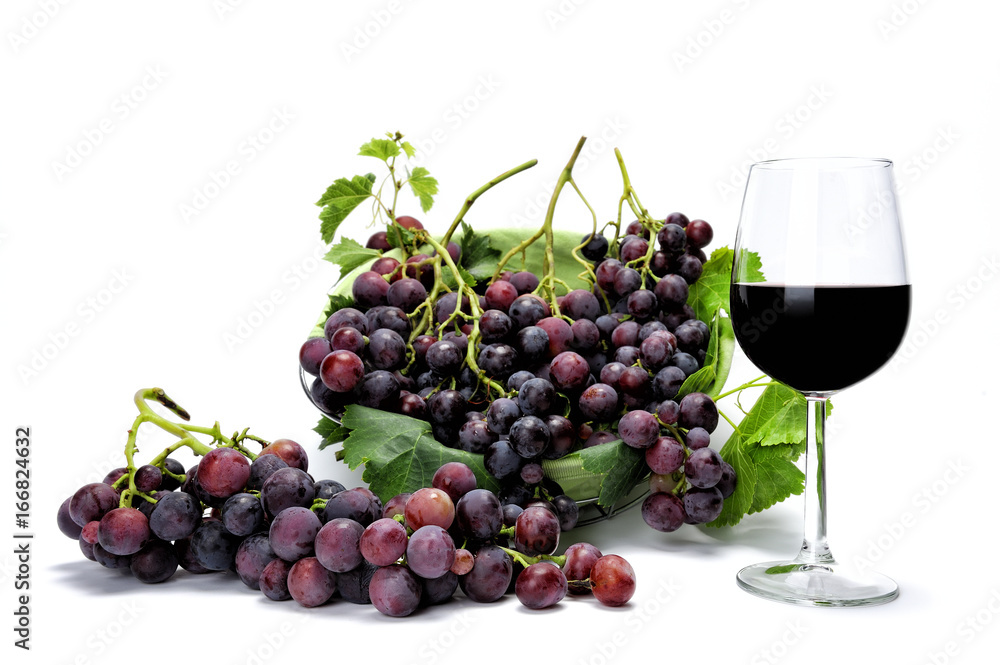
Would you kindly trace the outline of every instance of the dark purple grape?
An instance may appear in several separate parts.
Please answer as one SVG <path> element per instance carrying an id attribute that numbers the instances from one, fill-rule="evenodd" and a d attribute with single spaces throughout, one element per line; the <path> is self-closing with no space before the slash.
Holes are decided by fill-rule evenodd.
<path id="1" fill-rule="evenodd" d="M 418 280 L 410 278 L 402 278 L 389 285 L 386 295 L 387 302 L 390 306 L 397 307 L 408 313 L 413 312 L 427 297 L 427 292 L 422 283 Z"/>
<path id="2" fill-rule="evenodd" d="M 712 522 L 721 514 L 724 502 L 721 491 L 715 487 L 690 489 L 684 494 L 683 501 L 685 514 L 690 522 L 695 524 Z"/>
<path id="3" fill-rule="evenodd" d="M 534 326 L 542 319 L 550 315 L 549 309 L 547 305 L 543 300 L 533 295 L 521 295 L 513 301 L 508 311 L 508 314 L 512 321 L 515 328 L 520 329 L 530 326 Z"/>
<path id="4" fill-rule="evenodd" d="M 269 530 L 269 541 L 275 553 L 281 558 L 287 561 L 296 561 L 304 557 L 312 555 L 314 540 L 322 525 L 318 516 L 308 508 L 297 506 L 293 506 L 283 510 L 274 517 Z"/>
<path id="5" fill-rule="evenodd" d="M 619 382 L 621 376 L 627 368 L 623 363 L 617 362 L 608 362 L 601 370 L 599 379 L 600 383 L 608 385 L 617 391 L 621 388 Z"/>
<path id="6" fill-rule="evenodd" d="M 346 487 L 341 483 L 337 481 L 329 479 L 324 479 L 314 483 L 314 493 L 315 499 L 320 499 L 327 500 L 339 493 L 346 490 Z"/>
<path id="7" fill-rule="evenodd" d="M 678 470 L 684 463 L 686 455 L 683 445 L 673 437 L 667 436 L 662 436 L 657 438 L 656 442 L 645 451 L 645 459 L 651 471 L 655 474 L 671 474 Z"/>
<path id="8" fill-rule="evenodd" d="M 578 403 L 582 414 L 588 420 L 603 422 L 612 420 L 619 410 L 619 396 L 612 386 L 602 383 L 597 383 L 588 387 L 581 393 Z"/>
<path id="9" fill-rule="evenodd" d="M 249 490 L 261 491 L 264 483 L 273 473 L 279 469 L 288 467 L 287 463 L 278 455 L 271 454 L 269 455 L 260 455 L 251 463 L 250 470 L 251 471 L 246 488 Z"/>
<path id="10" fill-rule="evenodd" d="M 376 272 L 370 270 L 357 275 L 352 285 L 352 295 L 355 302 L 358 306 L 366 309 L 380 305 L 387 305 L 387 294 L 390 286 L 383 276 Z"/>
<path id="11" fill-rule="evenodd" d="M 344 393 L 352 391 L 363 380 L 365 373 L 364 365 L 359 356 L 348 350 L 338 350 L 330 353 L 323 360 L 320 366 L 320 378 L 324 385 L 331 390 L 338 393 Z"/>
<path id="12" fill-rule="evenodd" d="M 549 444 L 550 434 L 543 420 L 535 416 L 527 415 L 515 421 L 510 430 L 509 437 L 510 443 L 517 454 L 526 459 L 532 459 L 542 454 Z"/>
<path id="13" fill-rule="evenodd" d="M 484 465 L 488 473 L 499 480 L 503 480 L 519 472 L 523 459 L 515 450 L 508 440 L 501 439 L 491 444 L 484 455 Z"/>
<path id="14" fill-rule="evenodd" d="M 640 367 L 626 367 L 618 379 L 618 383 L 622 393 L 638 397 L 645 397 L 648 393 L 650 386 L 650 378 L 648 372 L 644 369 Z"/>
<path id="15" fill-rule="evenodd" d="M 536 377 L 532 373 L 526 370 L 521 370 L 512 374 L 507 381 L 507 389 L 510 391 L 519 391 L 525 382 Z"/>
<path id="16" fill-rule="evenodd" d="M 373 605 L 384 615 L 396 617 L 408 616 L 414 612 L 420 605 L 422 589 L 419 579 L 406 567 L 395 565 L 378 569 L 372 576 L 369 587 L 370 598 Z"/>
<path id="17" fill-rule="evenodd" d="M 721 479 L 715 486 L 720 492 L 724 500 L 732 495 L 736 488 L 737 482 L 736 472 L 731 465 L 724 461 L 722 463 L 723 472 Z"/>
<path id="18" fill-rule="evenodd" d="M 514 546 L 517 551 L 530 556 L 536 556 L 542 554 L 552 554 L 558 546 L 560 527 L 559 521 L 554 511 L 537 505 L 528 507 L 518 516 L 515 529 Z"/>
<path id="19" fill-rule="evenodd" d="M 256 533 L 244 539 L 237 549 L 235 560 L 236 573 L 247 587 L 256 590 L 260 590 L 260 578 L 268 564 L 278 558 L 271 547 L 267 533 Z"/>
<path id="20" fill-rule="evenodd" d="M 600 302 L 597 296 L 590 291 L 581 289 L 575 289 L 566 294 L 563 298 L 561 308 L 564 314 L 577 321 L 583 321 L 588 320 L 592 322 L 597 319 L 600 314 Z"/>
<path id="21" fill-rule="evenodd" d="M 566 495 L 562 494 L 553 497 L 551 502 L 555 509 L 559 522 L 561 531 L 568 531 L 573 529 L 577 524 L 579 517 L 579 506 L 573 499 Z"/>
<path id="22" fill-rule="evenodd" d="M 649 248 L 649 245 L 646 239 L 638 237 L 627 239 L 622 244 L 620 250 L 621 260 L 627 264 L 645 257 Z M 644 235 L 648 235 L 648 231 L 644 231 Z"/>
<path id="23" fill-rule="evenodd" d="M 198 465 L 198 481 L 203 489 L 212 496 L 218 498 L 227 498 L 242 490 L 249 479 L 250 471 L 250 461 L 242 454 L 233 448 L 224 447 L 214 449 L 207 453 Z"/>
<path id="24" fill-rule="evenodd" d="M 333 313 L 328 319 L 324 327 L 325 337 L 330 340 L 336 330 L 343 327 L 351 327 L 356 329 L 363 334 L 367 334 L 369 329 L 367 317 L 357 309 L 349 308 L 343 308 Z"/>
<path id="25" fill-rule="evenodd" d="M 685 436 L 685 443 L 690 450 L 695 450 L 707 447 L 710 443 L 710 435 L 708 431 L 700 427 L 694 427 L 689 430 Z"/>
<path id="26" fill-rule="evenodd" d="M 613 432 L 602 430 L 594 430 L 584 443 L 583 447 L 588 448 L 608 443 L 619 440 L 619 436 Z"/>
<path id="27" fill-rule="evenodd" d="M 181 462 L 169 457 L 163 463 L 161 472 L 162 476 L 160 490 L 168 492 L 178 489 L 182 483 L 171 475 L 171 473 L 175 475 L 180 476 L 185 473 L 185 469 Z"/>
<path id="28" fill-rule="evenodd" d="M 498 435 L 507 434 L 513 424 L 522 414 L 517 402 L 509 398 L 498 398 L 491 403 L 486 414 L 486 422 L 490 430 Z"/>
<path id="29" fill-rule="evenodd" d="M 367 355 L 371 363 L 376 369 L 389 371 L 403 367 L 406 363 L 406 343 L 400 334 L 392 330 L 381 328 L 371 333 L 369 337 L 369 343 L 367 347 Z"/>
<path id="30" fill-rule="evenodd" d="M 515 526 L 517 517 L 523 512 L 523 508 L 515 503 L 505 504 L 502 508 L 503 518 L 503 526 L 508 527 Z"/>
<path id="31" fill-rule="evenodd" d="M 360 552 L 364 559 L 377 566 L 385 566 L 392 565 L 405 554 L 407 543 L 407 535 L 406 528 L 399 522 L 390 518 L 381 518 L 366 527 L 360 539 Z"/>
<path id="32" fill-rule="evenodd" d="M 490 285 L 485 292 L 486 305 L 488 309 L 494 309 L 503 312 L 508 312 L 513 302 L 518 296 L 517 288 L 511 283 L 507 281 L 497 281 Z"/>
<path id="33" fill-rule="evenodd" d="M 510 282 L 517 290 L 519 294 L 527 294 L 533 292 L 539 285 L 539 278 L 534 274 L 528 271 L 521 271 L 513 274 L 510 278 Z"/>
<path id="34" fill-rule="evenodd" d="M 634 321 L 624 321 L 611 333 L 611 342 L 615 347 L 636 346 L 639 344 L 639 334 L 641 330 L 641 325 Z"/>
<path id="35" fill-rule="evenodd" d="M 98 542 L 109 553 L 120 556 L 126 556 L 134 554 L 144 547 L 151 537 L 148 521 L 145 515 L 137 509 L 120 507 L 109 511 L 100 519 L 98 531 Z"/>
<path id="36" fill-rule="evenodd" d="M 68 537 L 75 540 L 80 538 L 82 527 L 74 522 L 70 514 L 70 505 L 72 498 L 71 496 L 63 501 L 58 510 L 57 517 L 57 524 L 60 531 Z"/>
<path id="37" fill-rule="evenodd" d="M 465 494 L 477 488 L 477 480 L 474 473 L 466 464 L 459 462 L 447 462 L 438 468 L 432 479 L 432 487 L 446 492 L 453 502 L 457 502 Z"/>
<path id="38" fill-rule="evenodd" d="M 679 426 L 686 429 L 701 427 L 710 433 L 714 431 L 718 424 L 719 414 L 716 404 L 711 397 L 703 393 L 696 392 L 686 395 L 680 402 Z"/>
<path id="39" fill-rule="evenodd" d="M 571 326 L 571 330 L 573 337 L 571 345 L 574 349 L 583 352 L 598 350 L 601 338 L 601 332 L 596 323 L 592 320 L 580 318 L 576 320 Z"/>
<path id="40" fill-rule="evenodd" d="M 583 357 L 573 351 L 566 351 L 556 356 L 550 364 L 551 382 L 557 390 L 565 392 L 578 392 L 586 386 L 590 373 L 589 365 Z"/>
<path id="41" fill-rule="evenodd" d="M 483 421 L 467 421 L 459 428 L 458 435 L 459 448 L 463 451 L 478 454 L 483 454 L 493 442 L 497 440 L 498 436 L 489 429 L 487 422 Z"/>
<path id="42" fill-rule="evenodd" d="M 723 472 L 722 459 L 716 451 L 708 447 L 695 450 L 690 454 L 684 464 L 685 474 L 689 483 L 696 488 L 708 488 L 713 487 L 721 480 Z"/>
<path id="43" fill-rule="evenodd" d="M 614 291 L 620 298 L 625 298 L 634 292 L 642 288 L 642 279 L 641 275 L 637 270 L 628 267 L 624 267 L 614 276 Z"/>
<path id="44" fill-rule="evenodd" d="M 318 376 L 320 363 L 325 356 L 331 352 L 331 343 L 324 337 L 309 338 L 300 348 L 299 357 L 301 369 L 314 376 Z"/>
<path id="45" fill-rule="evenodd" d="M 550 414 L 543 419 L 549 430 L 550 436 L 550 444 L 543 454 L 544 459 L 556 459 L 562 457 L 571 451 L 576 441 L 576 435 L 574 425 L 568 418 L 555 414 Z"/>
<path id="46" fill-rule="evenodd" d="M 682 370 L 675 366 L 667 366 L 658 371 L 653 380 L 653 390 L 658 399 L 663 400 L 672 400 L 678 393 L 686 378 L 686 376 Z"/>
<path id="47" fill-rule="evenodd" d="M 422 599 L 422 603 L 426 605 L 431 605 L 440 604 L 452 598 L 459 585 L 459 576 L 450 571 L 439 578 L 422 580 L 423 588 Z"/>
<path id="48" fill-rule="evenodd" d="M 685 523 L 685 514 L 682 500 L 672 494 L 657 492 L 649 495 L 644 501 L 641 508 L 643 520 L 653 529 L 663 532 L 671 532 L 676 530 Z"/>
<path id="49" fill-rule="evenodd" d="M 533 486 L 541 483 L 544 477 L 544 471 L 541 465 L 536 462 L 531 462 L 523 465 L 519 474 L 522 481 L 529 486 Z"/>
<path id="50" fill-rule="evenodd" d="M 406 551 L 406 560 L 409 567 L 416 575 L 428 579 L 438 578 L 448 572 L 455 560 L 455 546 L 453 540 L 446 530 L 437 525 L 429 524 L 419 528 L 410 536 Z"/>
<path id="51" fill-rule="evenodd" d="M 366 314 L 370 321 L 369 326 L 370 330 L 382 329 L 388 329 L 395 332 L 405 339 L 409 337 L 412 329 L 407 313 L 398 307 L 387 306 L 371 309 Z"/>
<path id="52" fill-rule="evenodd" d="M 149 464 L 138 467 L 134 476 L 134 482 L 138 491 L 144 493 L 151 493 L 159 489 L 162 481 L 162 471 L 157 467 Z"/>
<path id="53" fill-rule="evenodd" d="M 584 245 L 579 252 L 588 260 L 594 262 L 599 261 L 604 258 L 608 251 L 609 247 L 609 243 L 606 237 L 598 233 L 590 233 L 583 236 L 580 243 Z"/>
<path id="54" fill-rule="evenodd" d="M 487 376 L 496 379 L 501 382 L 505 381 L 516 369 L 517 353 L 512 346 L 502 343 L 485 345 L 478 357 L 477 363 Z"/>
<path id="55" fill-rule="evenodd" d="M 258 581 L 259 587 L 266 597 L 272 600 L 279 601 L 292 599 L 288 589 L 288 575 L 291 568 L 292 564 L 281 559 L 277 558 L 268 563 L 263 569 Z"/>
<path id="56" fill-rule="evenodd" d="M 604 260 L 596 267 L 595 272 L 598 287 L 606 293 L 611 294 L 614 292 L 614 281 L 619 271 L 623 269 L 623 264 L 618 260 L 609 258 Z"/>
<path id="57" fill-rule="evenodd" d="M 505 593 L 511 581 L 513 573 L 513 564 L 508 554 L 495 545 L 487 545 L 480 548 L 475 557 L 475 563 L 471 572 L 460 578 L 460 584 L 465 595 L 475 602 L 493 602 L 500 599 Z"/>
<path id="58" fill-rule="evenodd" d="M 453 376 L 460 370 L 464 357 L 462 350 L 454 342 L 442 340 L 433 344 L 428 348 L 425 360 L 432 371 L 442 377 Z"/>
<path id="59" fill-rule="evenodd" d="M 357 403 L 362 406 L 389 411 L 393 411 L 398 404 L 400 392 L 399 382 L 393 374 L 384 370 L 377 370 L 365 375 L 362 379 L 357 390 Z"/>
<path id="60" fill-rule="evenodd" d="M 76 491 L 70 501 L 69 514 L 73 522 L 81 528 L 90 522 L 100 520 L 105 514 L 119 505 L 119 494 L 108 485 L 103 483 L 89 483 Z"/>
<path id="61" fill-rule="evenodd" d="M 569 593 L 576 595 L 590 593 L 589 578 L 594 563 L 603 556 L 599 549 L 589 543 L 581 542 L 569 546 L 564 553 L 565 559 L 563 570 L 565 576 L 569 582 Z"/>
<path id="62" fill-rule="evenodd" d="M 653 292 L 645 289 L 641 289 L 633 292 L 627 297 L 627 305 L 629 314 L 640 320 L 646 320 L 652 317 L 657 311 L 657 302 L 656 297 Z"/>
<path id="63" fill-rule="evenodd" d="M 525 361 L 536 361 L 541 359 L 547 357 L 550 349 L 550 342 L 548 334 L 545 330 L 538 326 L 534 325 L 529 325 L 518 330 L 516 337 L 516 346 L 520 358 Z"/>
<path id="64" fill-rule="evenodd" d="M 337 493 L 328 500 L 324 509 L 322 519 L 324 523 L 340 518 L 348 518 L 366 526 L 381 517 L 382 509 L 364 492 L 360 491 L 360 488 L 353 488 Z"/>
<path id="65" fill-rule="evenodd" d="M 556 397 L 555 388 L 550 381 L 540 378 L 534 378 L 525 382 L 519 390 L 517 399 L 520 412 L 525 415 L 540 416 L 545 415 L 551 411 Z"/>
<path id="66" fill-rule="evenodd" d="M 305 607 L 317 607 L 323 605 L 332 598 L 337 588 L 337 575 L 323 567 L 315 557 L 306 557 L 295 562 L 290 568 L 287 578 L 287 587 L 290 595 L 296 602 Z"/>
<path id="67" fill-rule="evenodd" d="M 654 415 L 644 411 L 630 411 L 621 418 L 618 426 L 619 434 L 623 442 L 634 448 L 650 448 L 659 436 L 659 424 Z"/>
<path id="68" fill-rule="evenodd" d="M 383 251 L 387 251 L 391 249 L 391 244 L 390 246 L 387 240 L 387 231 L 377 231 L 370 236 L 366 244 L 366 248 L 379 250 Z"/>
<path id="69" fill-rule="evenodd" d="M 206 521 L 197 528 L 190 539 L 190 553 L 194 560 L 202 567 L 211 571 L 227 570 L 233 565 L 240 540 L 239 538 L 228 533 L 220 521 Z"/>
<path id="70" fill-rule="evenodd" d="M 697 371 L 700 367 L 697 359 L 693 356 L 682 351 L 679 351 L 670 357 L 668 365 L 677 367 L 687 376 L 689 376 Z"/>
<path id="71" fill-rule="evenodd" d="M 703 273 L 703 262 L 695 256 L 688 254 L 683 254 L 677 260 L 675 270 L 676 274 L 680 275 L 689 285 L 696 283 Z"/>
<path id="72" fill-rule="evenodd" d="M 450 528 L 455 518 L 455 506 L 447 492 L 436 488 L 422 488 L 415 491 L 407 501 L 404 510 L 407 527 L 416 530 L 428 525 L 433 525 L 445 529 Z"/>
<path id="73" fill-rule="evenodd" d="M 221 520 L 228 531 L 237 536 L 248 536 L 258 532 L 264 527 L 265 519 L 265 511 L 259 497 L 248 493 L 238 493 L 227 499 L 221 510 Z"/>
<path id="74" fill-rule="evenodd" d="M 260 493 L 260 499 L 268 515 L 273 517 L 290 506 L 305 507 L 310 506 L 315 497 L 314 483 L 311 477 L 303 470 L 291 467 L 286 467 L 274 471 L 263 484 Z"/>
<path id="75" fill-rule="evenodd" d="M 153 540 L 146 545 L 138 552 L 130 557 L 130 571 L 137 580 L 146 584 L 162 583 L 172 577 L 178 567 L 178 559 L 172 545 L 162 540 Z"/>
<path id="76" fill-rule="evenodd" d="M 687 301 L 689 290 L 687 282 L 679 275 L 674 274 L 672 275 L 667 275 L 658 282 L 654 288 L 654 293 L 661 305 L 664 309 L 676 307 L 684 305 Z"/>
<path id="77" fill-rule="evenodd" d="M 690 222 L 685 229 L 688 241 L 692 246 L 699 249 L 708 245 L 711 241 L 713 237 L 713 230 L 710 224 L 704 220 L 700 219 L 690 220 Z"/>
<path id="78" fill-rule="evenodd" d="M 565 576 L 560 568 L 550 562 L 541 562 L 530 565 L 518 575 L 515 586 L 515 592 L 518 599 L 522 604 L 531 609 L 541 609 L 553 606 L 564 598 L 568 590 L 568 584 Z"/>
<path id="79" fill-rule="evenodd" d="M 162 540 L 171 541 L 190 537 L 202 522 L 202 510 L 200 502 L 194 496 L 182 491 L 167 493 L 157 501 L 149 517 L 149 526 L 153 535 Z"/>
<path id="80" fill-rule="evenodd" d="M 370 593 L 370 583 L 373 575 L 380 568 L 365 561 L 355 569 L 337 575 L 337 591 L 342 598 L 350 603 L 367 605 L 371 604 Z"/>
<path id="81" fill-rule="evenodd" d="M 436 392 L 427 400 L 428 413 L 432 422 L 444 425 L 457 425 L 465 421 L 465 414 L 468 409 L 468 401 L 459 391 L 447 389 Z"/>
<path id="82" fill-rule="evenodd" d="M 512 329 L 513 324 L 509 316 L 503 311 L 495 309 L 491 309 L 485 311 L 480 318 L 479 325 L 482 338 L 485 343 L 499 342 L 507 338 Z"/>
<path id="83" fill-rule="evenodd" d="M 346 572 L 355 568 L 362 562 L 362 556 L 360 546 L 360 541 L 365 529 L 361 524 L 354 520 L 346 518 L 335 518 L 323 525 L 315 535 L 314 545 L 316 557 L 323 567 L 333 572 L 339 573 Z"/>

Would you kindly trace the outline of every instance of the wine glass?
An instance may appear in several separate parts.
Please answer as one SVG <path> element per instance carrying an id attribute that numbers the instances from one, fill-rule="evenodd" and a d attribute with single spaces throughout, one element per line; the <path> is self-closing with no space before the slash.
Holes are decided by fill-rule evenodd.
<path id="1" fill-rule="evenodd" d="M 909 318 L 911 290 L 908 280 L 891 161 L 883 159 L 838 158 L 769 160 L 754 164 L 749 171 L 736 240 L 731 289 L 731 313 L 737 339 L 746 355 L 759 369 L 801 393 L 807 400 L 807 428 L 804 536 L 798 556 L 793 560 L 761 563 L 744 568 L 736 575 L 739 586 L 752 594 L 787 603 L 820 606 L 859 606 L 889 602 L 899 594 L 895 581 L 876 573 L 861 574 L 835 562 L 826 538 L 826 462 L 825 417 L 829 397 L 871 375 L 889 360 L 903 340 Z"/>

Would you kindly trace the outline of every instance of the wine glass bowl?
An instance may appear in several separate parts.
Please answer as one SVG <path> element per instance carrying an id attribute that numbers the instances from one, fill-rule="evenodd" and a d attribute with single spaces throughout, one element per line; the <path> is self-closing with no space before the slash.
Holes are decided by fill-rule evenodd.
<path id="1" fill-rule="evenodd" d="M 823 158 L 776 160 L 754 164 L 750 169 L 736 238 L 731 290 L 731 311 L 736 337 L 745 354 L 760 370 L 805 395 L 807 414 L 805 524 L 803 544 L 796 559 L 752 565 L 738 572 L 737 583 L 748 592 L 782 602 L 820 606 L 876 605 L 896 598 L 899 588 L 890 578 L 874 573 L 861 574 L 837 563 L 829 548 L 826 531 L 826 460 L 825 421 L 828 397 L 870 376 L 887 363 L 902 342 L 909 317 L 910 293 L 891 162 L 883 159 Z"/>

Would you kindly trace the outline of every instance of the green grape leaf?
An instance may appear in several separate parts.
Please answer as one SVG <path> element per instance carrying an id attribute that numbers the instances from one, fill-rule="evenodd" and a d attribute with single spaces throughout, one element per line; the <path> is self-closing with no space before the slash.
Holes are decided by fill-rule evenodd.
<path id="1" fill-rule="evenodd" d="M 685 380 L 675 398 L 677 400 L 692 392 L 703 392 L 714 398 L 720 394 L 729 374 L 735 348 L 735 337 L 731 320 L 727 317 L 722 317 L 721 310 L 717 310 L 710 324 L 710 340 L 703 366 Z"/>
<path id="2" fill-rule="evenodd" d="M 408 173 L 408 182 L 415 196 L 417 196 L 420 202 L 421 208 L 424 212 L 428 212 L 431 208 L 433 204 L 433 196 L 438 193 L 438 183 L 436 179 L 430 175 L 426 168 L 418 166 L 414 168 L 412 172 Z"/>
<path id="3" fill-rule="evenodd" d="M 372 189 L 375 179 L 374 174 L 368 174 L 364 176 L 355 176 L 350 180 L 343 178 L 337 180 L 330 186 L 316 204 L 323 207 L 319 215 L 321 222 L 321 237 L 325 243 L 331 243 L 339 226 L 348 215 L 361 203 L 372 195 Z"/>
<path id="4" fill-rule="evenodd" d="M 715 311 L 721 309 L 730 315 L 730 286 L 732 275 L 734 252 L 730 247 L 722 247 L 715 250 L 703 267 L 703 273 L 696 283 L 689 287 L 688 303 L 694 310 L 697 318 L 707 322 L 712 320 Z M 756 253 L 743 250 L 747 258 L 742 269 L 747 281 L 763 281 L 764 277 L 761 271 L 761 261 Z"/>
<path id="5" fill-rule="evenodd" d="M 481 281 L 490 279 L 501 256 L 500 250 L 494 248 L 488 234 L 484 235 L 476 234 L 472 227 L 463 220 L 461 224 L 462 234 L 459 244 L 461 249 L 461 264 L 475 280 Z"/>
<path id="6" fill-rule="evenodd" d="M 367 156 L 374 157 L 381 160 L 386 161 L 400 154 L 400 149 L 397 143 L 391 139 L 384 139 L 374 138 L 370 141 L 362 145 L 358 154 L 361 156 Z"/>
<path id="7" fill-rule="evenodd" d="M 577 452 L 584 470 L 596 474 L 603 474 L 597 503 L 604 507 L 610 507 L 628 494 L 649 471 L 643 451 L 632 448 L 619 440 L 584 449 Z"/>
<path id="8" fill-rule="evenodd" d="M 359 266 L 380 256 L 381 251 L 364 247 L 354 240 L 349 238 L 341 238 L 340 242 L 332 246 L 324 258 L 340 268 L 340 274 L 338 282 Z"/>
<path id="9" fill-rule="evenodd" d="M 434 474 L 445 462 L 458 461 L 468 465 L 476 475 L 478 487 L 498 492 L 500 488 L 498 482 L 484 469 L 483 456 L 446 447 L 438 442 L 433 436 L 429 422 L 357 405 L 349 405 L 342 420 L 344 428 L 351 431 L 344 442 L 344 460 L 352 470 L 363 464 L 365 468 L 362 478 L 368 483 L 370 489 L 385 501 L 402 492 L 412 492 L 419 488 L 431 486 Z"/>
<path id="10" fill-rule="evenodd" d="M 408 141 L 404 141 L 400 144 L 402 149 L 408 158 L 412 159 L 416 155 L 416 150 Z"/>
<path id="11" fill-rule="evenodd" d="M 398 224 L 393 224 L 387 228 L 386 239 L 390 247 L 397 248 L 412 245 L 414 238 L 414 232 Z"/>
<path id="12" fill-rule="evenodd" d="M 323 439 L 319 447 L 320 451 L 328 446 L 343 441 L 349 433 L 348 429 L 323 415 L 313 431 L 320 435 Z"/>

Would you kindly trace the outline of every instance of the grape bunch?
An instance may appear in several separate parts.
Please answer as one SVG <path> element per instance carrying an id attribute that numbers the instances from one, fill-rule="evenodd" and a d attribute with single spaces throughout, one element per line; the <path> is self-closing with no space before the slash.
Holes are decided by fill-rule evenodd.
<path id="1" fill-rule="evenodd" d="M 645 449 L 653 493 L 642 512 L 652 527 L 670 532 L 682 524 L 713 521 L 736 484 L 735 471 L 707 446 L 719 416 L 712 399 L 701 393 L 690 393 L 675 401 L 685 380 L 704 365 L 711 331 L 687 302 L 690 288 L 701 276 L 713 230 L 707 222 L 674 212 L 661 221 L 630 223 L 613 242 L 597 232 L 584 235 L 578 248 L 593 286 L 556 295 L 537 274 L 498 269 L 497 279 L 472 289 L 444 290 L 433 255 L 418 252 L 402 261 L 383 255 L 352 281 L 353 304 L 332 312 L 324 325 L 324 336 L 310 338 L 299 348 L 301 370 L 313 377 L 309 391 L 313 404 L 329 415 L 339 415 L 351 403 L 427 420 L 440 444 L 483 456 L 485 468 L 501 483 L 501 503 L 522 506 L 536 499 L 550 500 L 561 512 L 564 529 L 576 524 L 571 502 L 544 473 L 543 463 L 577 450 L 622 439 L 628 446 Z M 398 217 L 388 230 L 373 234 L 366 245 L 381 252 L 390 249 L 388 238 L 396 226 L 412 231 L 424 229 L 413 217 Z M 450 241 L 445 248 L 452 265 L 461 262 L 460 246 Z"/>
<path id="2" fill-rule="evenodd" d="M 316 480 L 308 474 L 308 457 L 299 443 L 283 438 L 268 445 L 253 459 L 234 447 L 215 447 L 187 472 L 170 456 L 157 465 L 115 469 L 101 482 L 83 486 L 61 504 L 56 520 L 62 533 L 77 540 L 84 556 L 108 568 L 129 573 L 142 583 L 161 583 L 171 578 L 180 566 L 194 575 L 231 570 L 247 586 L 274 600 L 293 600 L 306 607 L 321 606 L 337 596 L 351 603 L 374 605 L 383 615 L 406 616 L 423 606 L 446 602 L 461 588 L 464 595 L 477 602 L 493 602 L 512 591 L 528 608 L 545 608 L 557 603 L 568 593 L 592 593 L 602 604 L 623 605 L 634 593 L 636 576 L 627 562 L 614 554 L 604 557 L 593 545 L 574 545 L 562 556 L 556 556 L 561 520 L 552 506 L 540 501 L 526 507 L 502 506 L 496 494 L 477 487 L 475 474 L 464 464 L 449 462 L 436 471 L 433 486 L 393 497 L 385 505 L 365 487 L 348 489 L 335 480 Z"/>

